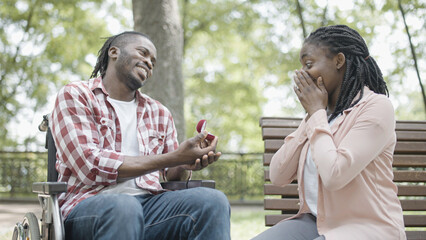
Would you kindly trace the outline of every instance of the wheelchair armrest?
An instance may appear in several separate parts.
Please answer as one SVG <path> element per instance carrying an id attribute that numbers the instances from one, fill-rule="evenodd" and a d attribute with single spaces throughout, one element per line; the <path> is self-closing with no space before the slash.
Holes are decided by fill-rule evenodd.
<path id="1" fill-rule="evenodd" d="M 192 180 L 188 181 L 174 181 L 162 182 L 161 184 L 163 188 L 163 189 L 172 190 L 180 190 L 185 189 L 198 187 L 202 187 L 215 188 L 215 181 L 211 180 Z"/>
<path id="2" fill-rule="evenodd" d="M 53 194 L 57 194 L 62 193 L 67 191 L 67 184 L 64 182 L 34 182 L 33 185 L 32 189 L 34 193 L 42 194 L 46 194 L 48 195 Z"/>

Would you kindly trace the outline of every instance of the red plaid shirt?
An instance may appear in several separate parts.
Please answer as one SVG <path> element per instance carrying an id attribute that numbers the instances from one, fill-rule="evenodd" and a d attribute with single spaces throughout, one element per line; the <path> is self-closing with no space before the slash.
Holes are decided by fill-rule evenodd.
<path id="1" fill-rule="evenodd" d="M 68 183 L 68 191 L 58 197 L 64 218 L 68 215 L 74 206 L 86 198 L 96 195 L 105 187 L 116 183 L 119 168 L 123 161 L 124 157 L 121 153 L 121 131 L 118 118 L 112 106 L 107 100 L 108 94 L 103 85 L 101 77 L 84 82 L 77 82 L 66 85 L 59 91 L 49 123 L 51 128 L 57 150 L 57 156 L 56 168 L 59 173 L 58 181 Z M 140 155 L 162 154 L 173 151 L 178 147 L 177 134 L 171 114 L 167 108 L 157 101 L 136 90 L 137 112 L 137 129 Z M 151 192 L 157 192 L 162 190 L 159 180 L 160 172 L 156 171 L 136 178 L 136 185 Z"/>

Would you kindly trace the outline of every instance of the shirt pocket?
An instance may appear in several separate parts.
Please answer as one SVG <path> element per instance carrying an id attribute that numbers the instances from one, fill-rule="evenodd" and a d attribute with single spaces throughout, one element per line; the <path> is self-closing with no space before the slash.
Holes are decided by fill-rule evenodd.
<path id="1" fill-rule="evenodd" d="M 148 135 L 149 139 L 148 148 L 149 155 L 160 154 L 163 152 L 164 146 L 164 142 L 165 134 L 161 132 L 155 131 L 157 130 L 148 130 Z"/>
<path id="2" fill-rule="evenodd" d="M 95 118 L 100 120 L 99 121 L 97 125 L 97 129 L 99 134 L 99 144 L 102 148 L 107 149 L 113 150 L 114 142 L 114 121 L 108 118 L 102 117 L 97 117 Z"/>

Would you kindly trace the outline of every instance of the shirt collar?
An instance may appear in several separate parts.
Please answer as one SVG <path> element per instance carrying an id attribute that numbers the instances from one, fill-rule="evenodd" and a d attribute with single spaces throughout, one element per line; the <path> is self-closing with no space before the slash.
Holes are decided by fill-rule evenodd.
<path id="1" fill-rule="evenodd" d="M 106 90 L 103 84 L 102 77 L 100 76 L 96 78 L 94 78 L 89 80 L 89 85 L 92 92 L 93 90 L 93 93 L 96 89 L 100 89 L 106 96 L 110 96 L 109 95 Z"/>
<path id="2" fill-rule="evenodd" d="M 97 89 L 100 89 L 104 95 L 109 96 L 109 95 L 105 88 L 103 84 L 102 77 L 100 76 L 96 78 L 94 78 L 89 80 L 89 85 L 92 92 L 93 92 Z M 138 90 L 137 89 L 135 99 L 136 97 L 137 102 L 141 102 L 142 104 L 146 100 L 142 93 Z"/>

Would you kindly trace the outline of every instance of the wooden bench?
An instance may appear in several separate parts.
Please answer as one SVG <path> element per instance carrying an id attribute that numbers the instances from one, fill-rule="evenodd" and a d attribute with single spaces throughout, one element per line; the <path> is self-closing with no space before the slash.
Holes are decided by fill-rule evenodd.
<path id="1" fill-rule="evenodd" d="M 394 181 L 398 187 L 398 193 L 404 212 L 404 220 L 406 228 L 407 239 L 426 239 L 426 129 L 426 121 L 397 121 L 396 125 L 397 143 L 395 148 L 393 165 L 394 169 Z M 279 210 L 277 211 L 269 211 L 265 218 L 265 226 L 272 226 L 281 220 L 294 215 L 298 212 L 299 206 L 297 183 L 294 182 L 284 187 L 275 186 L 270 183 L 269 172 L 269 166 L 271 159 L 274 154 L 284 143 L 283 139 L 297 128 L 301 120 L 300 118 L 276 118 L 262 117 L 260 121 L 265 148 L 263 162 L 265 167 L 264 202 L 264 210 Z"/>

